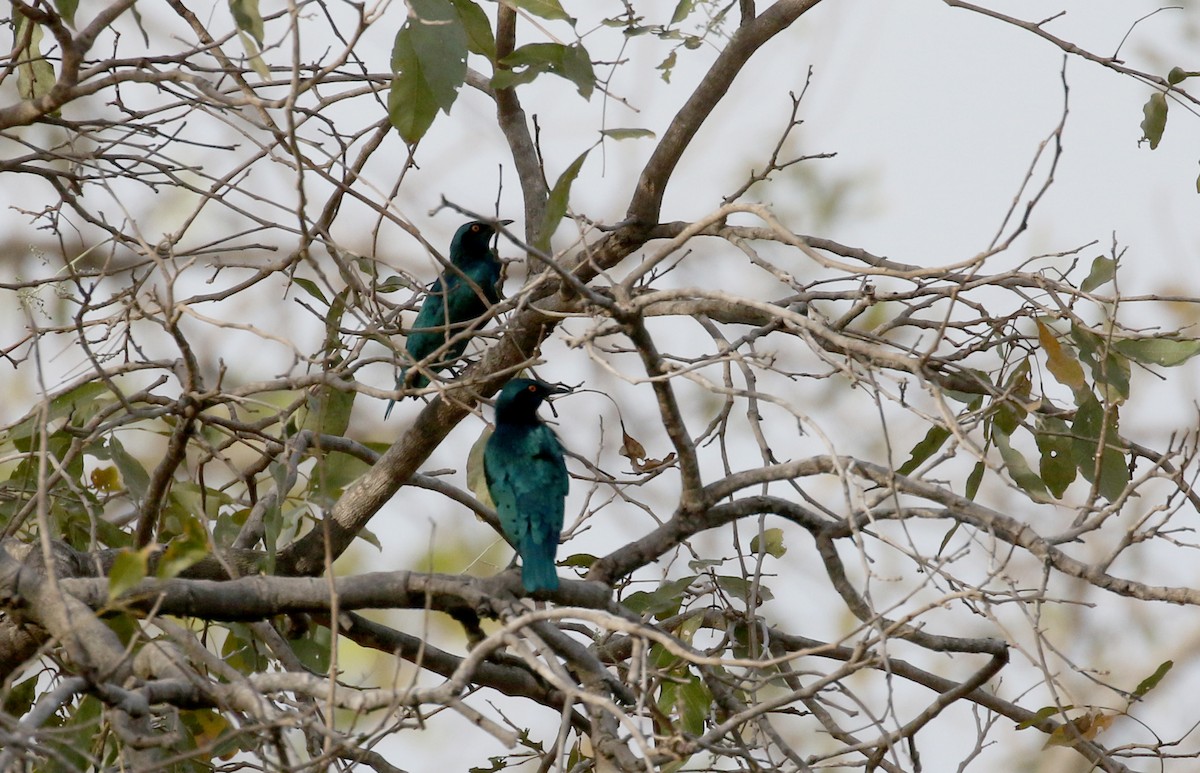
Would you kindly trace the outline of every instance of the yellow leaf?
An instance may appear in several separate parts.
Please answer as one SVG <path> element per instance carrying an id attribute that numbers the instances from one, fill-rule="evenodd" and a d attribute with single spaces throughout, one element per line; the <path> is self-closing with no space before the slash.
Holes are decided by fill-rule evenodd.
<path id="1" fill-rule="evenodd" d="M 484 453 L 487 442 L 493 431 L 493 427 L 488 425 L 475 442 L 469 452 L 467 463 L 467 483 L 469 490 L 473 492 L 478 500 L 488 507 L 494 509 L 495 505 L 488 490 L 484 468 Z"/>
<path id="2" fill-rule="evenodd" d="M 1060 344 L 1054 332 L 1040 320 L 1036 320 L 1039 341 L 1047 356 L 1049 370 L 1056 380 L 1075 391 L 1083 388 L 1086 384 L 1083 370 L 1078 360 Z"/>
<path id="3" fill-rule="evenodd" d="M 1097 709 L 1061 725 L 1053 731 L 1043 748 L 1048 748 L 1054 746 L 1070 747 L 1075 745 L 1080 738 L 1087 740 L 1094 740 L 1099 733 L 1109 728 L 1115 719 L 1116 715 L 1100 713 Z"/>
<path id="4" fill-rule="evenodd" d="M 121 491 L 122 489 L 119 473 L 115 466 L 109 466 L 92 470 L 90 477 L 92 488 L 98 491 L 110 493 Z"/>

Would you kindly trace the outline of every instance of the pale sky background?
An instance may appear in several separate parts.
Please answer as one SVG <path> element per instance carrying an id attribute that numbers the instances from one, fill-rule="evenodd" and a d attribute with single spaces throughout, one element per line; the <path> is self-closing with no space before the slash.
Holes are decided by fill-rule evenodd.
<path id="1" fill-rule="evenodd" d="M 799 93 L 811 65 L 814 79 L 799 111 L 804 122 L 786 145 L 792 154 L 837 153 L 833 159 L 807 162 L 754 191 L 798 232 L 826 237 L 900 261 L 930 266 L 962 260 L 988 247 L 1038 148 L 1061 119 L 1063 53 L 1026 32 L 931 0 L 827 0 L 754 57 L 687 154 L 668 188 L 662 219 L 695 219 L 709 212 L 755 168 L 761 168 L 789 114 L 788 91 Z M 1015 266 L 1027 257 L 1099 242 L 1079 253 L 1086 260 L 1109 251 L 1114 237 L 1125 252 L 1121 292 L 1200 296 L 1200 194 L 1200 119 L 1175 102 L 1159 149 L 1139 148 L 1141 109 L 1153 88 L 1076 57 L 1065 64 L 1071 106 L 1056 181 L 1035 213 L 1029 231 L 992 268 Z M 516 178 L 487 98 L 465 89 L 449 118 L 439 116 L 393 206 L 442 248 L 461 220 L 451 211 L 428 216 L 443 195 L 466 207 L 489 212 L 496 197 L 498 166 L 505 167 L 501 216 L 520 217 Z M 669 49 L 646 36 L 631 41 L 611 89 L 637 112 L 596 95 L 586 104 L 568 82 L 545 75 L 523 93 L 527 113 L 538 115 L 551 177 L 593 142 L 602 112 L 608 127 L 663 129 L 713 57 L 713 50 L 683 51 L 669 85 L 653 69 Z M 508 556 L 472 515 L 438 497 L 405 489 L 370 525 L 385 547 L 381 553 L 360 543 L 338 564 L 341 571 L 423 568 L 429 547 L 463 559 L 440 570 L 492 573 Z M 1032 20 L 1067 11 L 1045 29 L 1098 54 L 1111 54 L 1136 20 L 1160 6 L 1139 0 L 994 3 L 1005 13 Z M 1176 624 L 1173 609 L 1138 610 L 1113 597 L 1095 596 L 1105 607 L 1093 642 L 1073 642 L 1108 667 L 1126 659 L 1137 679 L 1153 671 L 1156 632 Z M 437 717 L 428 733 L 399 732 L 380 751 L 407 770 L 465 770 L 504 749 L 459 719 Z M 1173 65 L 1200 71 L 1200 4 L 1186 0 L 1182 10 L 1164 10 L 1135 27 L 1120 52 L 1127 65 L 1164 76 Z M 593 152 L 573 190 L 572 208 L 598 221 L 619 221 L 652 140 L 611 142 Z M 606 379 L 580 355 L 550 344 L 542 377 L 587 384 L 612 394 L 653 457 L 668 449 L 644 390 Z M 1173 369 L 1159 399 L 1131 405 L 1121 428 L 1146 443 L 1196 425 L 1197 370 Z M 1001 720 L 994 736 L 1004 747 L 986 750 L 969 770 L 1006 772 L 1023 754 L 1030 770 L 1063 770 L 1078 764 L 1073 752 L 1036 753 L 1045 738 Z M 606 453 L 613 453 L 616 415 L 611 403 L 592 393 L 559 403 L 561 416 L 589 416 L 561 433 L 569 448 L 588 457 L 602 440 L 597 415 L 604 416 Z M 1182 663 L 1140 712 L 1154 726 L 1188 727 L 1197 717 L 1180 713 L 1200 686 L 1197 670 Z M 420 406 L 408 400 L 385 425 L 382 402 L 359 397 L 350 435 L 361 440 L 387 441 L 403 430 Z M 565 544 L 560 554 L 600 552 L 648 530 L 646 519 L 614 509 L 605 529 L 593 528 Z M 809 636 L 833 635 L 845 624 L 835 610 L 775 601 L 763 613 Z M 414 240 L 389 227 L 374 252 L 384 262 L 431 279 L 435 265 Z M 467 418 L 429 459 L 426 470 L 455 469 L 454 482 L 462 483 L 465 452 L 484 424 Z M 371 250 L 364 209 L 348 201 L 334 230 L 352 249 Z M 559 720 L 554 713 L 487 695 L 549 743 Z M 366 175 L 381 192 L 389 191 L 405 155 L 395 137 Z M 364 40 L 360 52 L 377 73 L 387 70 L 392 30 L 381 25 Z M 819 568 L 798 563 L 812 555 L 808 541 L 789 552 L 789 581 L 827 586 Z M 313 351 L 322 331 L 309 319 L 263 316 Z M 835 430 L 858 408 L 826 403 L 814 408 L 814 426 Z M 946 760 L 960 760 L 975 734 L 945 722 Z M 846 186 L 845 204 L 831 220 L 812 214 L 816 203 L 834 186 Z M 762 281 L 723 261 L 729 250 L 698 245 L 713 252 L 713 276 Z M 291 365 L 283 352 L 263 351 L 254 364 L 266 375 Z M 348 680 L 383 663 L 346 653 Z M 1190 566 L 1154 566 L 1178 583 L 1197 582 Z M 15 185 L 0 192 L 0 204 L 24 206 L 28 192 Z M 1195 309 L 1185 308 L 1156 324 L 1181 327 L 1196 321 Z M 649 495 L 668 505 L 675 478 L 664 475 Z M 666 22 L 675 3 L 645 2 L 652 20 Z M 1174 628 L 1179 651 L 1198 639 L 1195 625 Z M 208 361 L 237 356 L 227 340 L 213 341 Z M 614 60 L 597 35 L 585 38 L 594 59 Z M 1125 629 L 1138 629 L 1107 654 L 1103 637 Z M 158 200 L 163 231 L 172 228 L 169 193 Z M 576 482 L 568 513 L 582 509 L 586 488 Z M 823 452 L 811 434 L 789 452 Z M 280 192 L 289 193 L 293 181 L 283 169 L 273 169 Z M 936 749 L 922 748 L 927 770 L 940 770 Z M 372 369 L 377 387 L 390 385 L 390 369 Z M 415 632 L 419 615 L 393 616 Z M 27 217 L 9 216 L 10 228 L 28 228 Z M 697 541 L 719 552 L 722 535 Z M 491 545 L 488 559 L 471 566 L 470 558 Z M 1077 613 L 1066 610 L 1057 621 L 1068 627 Z M 567 26 L 550 22 L 548 29 L 565 37 Z M 847 437 L 837 447 L 844 452 L 860 439 Z M 1018 684 L 1021 664 L 1004 674 Z M 379 116 L 363 112 L 356 119 L 365 125 Z M 615 14 L 618 2 L 592 6 Z M 559 247 L 569 242 L 568 227 L 559 231 Z M 798 277 L 813 267 L 794 264 Z"/>

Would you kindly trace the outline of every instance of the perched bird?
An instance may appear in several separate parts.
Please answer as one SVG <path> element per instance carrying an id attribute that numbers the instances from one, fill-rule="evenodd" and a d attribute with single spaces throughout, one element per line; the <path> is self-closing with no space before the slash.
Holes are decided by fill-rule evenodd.
<path id="1" fill-rule="evenodd" d="M 496 401 L 494 430 L 484 448 L 484 475 L 488 490 L 495 504 L 503 530 L 522 560 L 522 583 L 526 591 L 555 590 L 560 585 L 555 566 L 555 556 L 563 523 L 568 481 L 563 448 L 554 432 L 537 418 L 537 408 L 550 395 L 568 391 L 536 380 L 517 378 L 506 383 Z"/>
<path id="2" fill-rule="evenodd" d="M 447 341 L 460 334 L 499 300 L 501 261 L 488 244 L 497 230 L 494 224 L 482 221 L 472 221 L 460 227 L 453 238 L 449 251 L 450 265 L 430 287 L 405 342 L 406 350 L 413 361 L 420 361 L 444 348 Z M 436 360 L 426 366 L 431 370 L 438 371 L 450 366 L 465 350 L 468 338 L 464 337 L 443 350 Z M 405 367 L 398 377 L 395 389 L 403 389 L 407 382 L 418 389 L 429 385 L 429 378 L 421 373 L 408 374 L 409 367 Z M 385 411 L 385 420 L 390 416 L 396 400 L 390 400 Z M 510 224 L 512 220 L 499 220 L 499 226 Z"/>

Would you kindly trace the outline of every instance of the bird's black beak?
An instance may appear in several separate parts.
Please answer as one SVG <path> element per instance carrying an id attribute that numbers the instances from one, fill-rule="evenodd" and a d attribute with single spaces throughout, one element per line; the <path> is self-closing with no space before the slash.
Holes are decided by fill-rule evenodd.
<path id="1" fill-rule="evenodd" d="M 508 219 L 500 219 L 493 222 L 493 236 L 491 240 L 497 247 L 499 246 L 500 233 L 503 228 L 515 222 L 514 220 Z"/>
<path id="2" fill-rule="evenodd" d="M 557 419 L 558 415 L 553 403 L 554 398 L 559 395 L 569 394 L 573 392 L 574 388 L 566 384 L 560 383 L 551 384 L 543 382 L 547 388 L 548 394 L 545 401 L 548 404 L 553 415 Z"/>

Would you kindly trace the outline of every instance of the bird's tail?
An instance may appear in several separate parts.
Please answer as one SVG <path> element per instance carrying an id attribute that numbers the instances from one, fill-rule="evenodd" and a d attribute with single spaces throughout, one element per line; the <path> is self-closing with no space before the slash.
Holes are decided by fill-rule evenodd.
<path id="1" fill-rule="evenodd" d="M 410 387 L 418 389 L 423 388 L 430 383 L 428 378 L 421 374 L 417 373 L 412 377 Z M 394 389 L 398 390 L 406 389 L 406 375 L 409 369 L 407 367 L 402 369 L 396 381 Z M 397 401 L 394 399 L 388 401 L 385 411 L 384 420 L 388 419 Z"/>
<path id="2" fill-rule="evenodd" d="M 522 557 L 522 583 L 527 592 L 558 590 L 559 585 L 555 562 L 555 556 L 557 548 L 557 533 L 552 540 L 538 541 L 531 536 L 527 536 L 523 539 L 520 552 Z"/>

